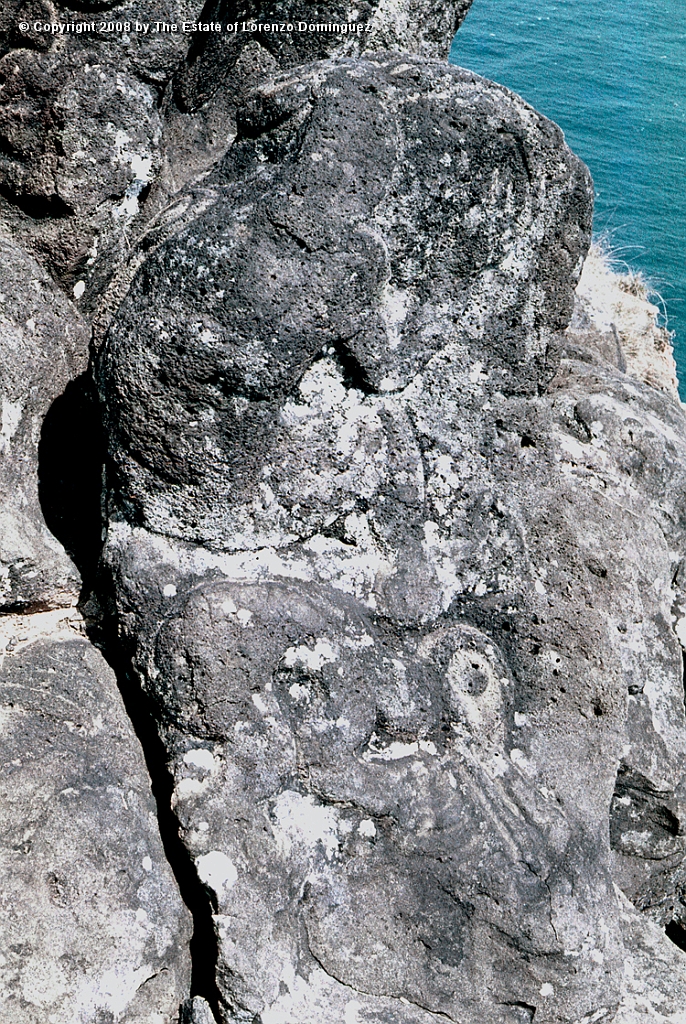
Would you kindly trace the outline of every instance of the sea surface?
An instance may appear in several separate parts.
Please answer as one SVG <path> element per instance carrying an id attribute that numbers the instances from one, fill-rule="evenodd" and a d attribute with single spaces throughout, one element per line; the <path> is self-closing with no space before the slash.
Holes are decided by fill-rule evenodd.
<path id="1" fill-rule="evenodd" d="M 596 235 L 605 235 L 617 261 L 643 272 L 664 301 L 668 327 L 675 332 L 675 351 L 683 397 L 686 401 L 686 0 L 476 0 L 454 40 L 449 60 L 511 88 L 561 126 L 571 147 L 588 165 L 595 181 L 596 199 L 594 228 Z"/>

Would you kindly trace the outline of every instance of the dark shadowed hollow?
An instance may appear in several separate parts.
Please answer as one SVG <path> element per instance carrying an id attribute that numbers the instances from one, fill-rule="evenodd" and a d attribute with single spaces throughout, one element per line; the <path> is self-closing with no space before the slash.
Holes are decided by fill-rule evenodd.
<path id="1" fill-rule="evenodd" d="M 48 527 L 73 559 L 82 578 L 82 603 L 95 595 L 95 607 L 105 609 L 109 604 L 102 577 L 98 575 L 98 564 L 102 543 L 103 520 L 101 502 L 106 446 L 98 402 L 90 377 L 86 372 L 69 383 L 64 392 L 53 403 L 44 419 L 39 446 L 39 494 L 42 512 Z M 212 907 L 209 895 L 199 880 L 192 860 L 179 835 L 179 822 L 172 808 L 173 778 L 167 767 L 167 757 L 156 727 L 151 702 L 131 672 L 130 661 L 111 618 L 102 613 L 93 620 L 86 613 L 88 637 L 98 646 L 114 672 L 124 704 L 143 751 L 158 812 L 158 823 L 165 854 L 175 876 L 181 896 L 193 917 L 193 935 L 190 945 L 192 967 L 191 996 L 201 995 L 218 1015 L 219 996 L 215 976 L 218 953 L 212 922 Z"/>

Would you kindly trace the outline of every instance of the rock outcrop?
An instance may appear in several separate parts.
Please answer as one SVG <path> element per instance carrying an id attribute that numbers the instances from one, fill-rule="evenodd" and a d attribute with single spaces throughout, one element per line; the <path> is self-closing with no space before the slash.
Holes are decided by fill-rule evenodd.
<path id="1" fill-rule="evenodd" d="M 71 381 L 86 371 L 88 360 L 88 329 L 78 312 L 38 264 L 15 244 L 0 240 L 0 396 L 2 421 L 0 427 L 0 611 L 43 610 L 73 604 L 78 597 L 80 582 L 75 567 L 47 527 L 40 507 L 38 462 L 41 431 L 46 414 Z"/>
<path id="2" fill-rule="evenodd" d="M 581 358 L 600 358 L 626 373 L 678 398 L 678 385 L 670 332 L 659 324 L 660 308 L 650 301 L 649 287 L 640 273 L 612 271 L 611 256 L 599 245 L 594 245 L 588 255 L 577 290 L 574 314 L 567 335 L 566 348 L 571 354 L 576 338 L 580 341 L 579 354 Z"/>
<path id="3" fill-rule="evenodd" d="M 120 697 L 112 671 L 82 633 L 77 613 L 48 612 L 0 619 L 0 706 L 3 762 L 0 771 L 0 931 L 2 938 L 0 1021 L 27 1024 L 72 1024 L 125 1020 L 134 1024 L 172 1024 L 188 991 L 190 918 L 180 899 L 158 833 L 156 812 L 143 757 Z"/>
<path id="4" fill-rule="evenodd" d="M 93 42 L 99 85 L 75 116 L 81 149 L 95 161 L 94 201 L 82 196 L 63 139 L 74 74 L 86 75 L 84 41 L 4 38 L 17 67 L 16 101 L 38 94 L 22 67 L 45 74 L 44 142 L 20 144 L 31 119 L 11 121 L 20 141 L 3 156 L 6 222 L 81 303 L 80 315 L 25 254 L 13 249 L 14 273 L 39 282 L 37 305 L 12 309 L 7 431 L 26 481 L 12 523 L 33 523 L 47 549 L 7 594 L 8 625 L 0 677 L 7 741 L 7 868 L 8 1020 L 204 1024 L 594 1024 L 682 1024 L 686 982 L 686 728 L 683 651 L 686 647 L 686 420 L 675 390 L 667 338 L 640 288 L 611 274 L 589 251 L 592 205 L 591 179 L 555 126 L 505 89 L 439 60 L 468 5 L 318 3 L 307 12 L 316 24 L 370 24 L 370 31 L 211 31 L 171 42 L 164 58 L 143 39 L 127 42 L 121 87 L 112 88 L 112 41 Z M 93 413 L 93 384 L 106 443 L 102 508 L 93 506 L 88 544 L 64 495 L 73 477 L 51 466 L 50 425 Z M 194 919 L 194 940 L 156 830 L 144 764 L 110 673 L 69 609 L 80 581 L 59 544 L 46 541 L 45 518 L 82 568 L 84 627 L 115 668 L 128 711 L 145 746 L 167 853 Z M 208 21 L 287 24 L 299 14 L 292 4 L 219 4 L 203 8 Z M 92 362 L 75 399 L 65 384 L 85 367 L 84 314 L 93 314 Z M 133 147 L 122 165 L 101 129 L 101 111 Z M 79 252 L 99 240 L 89 270 L 66 250 L 59 219 Z M 41 387 L 16 370 L 26 351 Z M 27 907 L 34 907 L 45 930 L 27 928 Z M 129 100 L 148 89 L 137 121 Z M 25 447 L 15 403 L 28 413 Z M 148 195 L 136 159 L 151 172 Z"/>
<path id="5" fill-rule="evenodd" d="M 53 528 L 66 508 L 48 500 L 52 488 L 71 484 L 79 497 L 89 439 L 77 437 L 78 446 L 56 454 L 51 430 L 60 434 L 60 405 L 81 393 L 88 360 L 88 328 L 79 313 L 38 264 L 15 244 L 3 240 L 0 244 L 0 747 L 0 1016 L 1 1024 L 77 1024 L 121 1020 L 137 1024 L 172 1024 L 189 991 L 191 922 L 162 846 L 156 811 L 142 750 L 127 715 L 113 673 L 85 635 L 84 621 L 75 609 L 82 581 L 74 563 L 48 528 L 40 499 Z M 66 534 L 74 539 L 80 525 L 78 516 L 67 524 Z M 81 533 L 100 533 L 97 517 Z"/>
<path id="6" fill-rule="evenodd" d="M 509 93 L 458 69 L 400 56 L 320 62 L 260 86 L 237 113 L 238 138 L 201 193 L 183 199 L 184 225 L 145 260 L 111 326 L 97 366 L 108 440 L 108 536 L 103 555 L 118 619 L 143 689 L 152 699 L 176 779 L 175 801 L 184 841 L 214 901 L 221 1020 L 334 1024 L 338 1020 L 562 1021 L 667 1019 L 678 1010 L 669 986 L 686 976 L 668 939 L 640 921 L 620 888 L 661 926 L 680 919 L 680 763 L 686 739 L 680 646 L 672 624 L 682 537 L 684 419 L 679 405 L 598 360 L 569 357 L 579 338 L 565 333 L 590 233 L 589 179 L 554 127 Z M 655 979 L 646 947 L 671 964 L 671 981 Z"/>
<path id="7" fill-rule="evenodd" d="M 446 58 L 450 42 L 472 0 L 456 0 L 437 6 L 421 0 L 335 0 L 308 6 L 305 13 L 291 2 L 235 4 L 223 1 L 203 5 L 199 0 L 88 3 L 72 6 L 56 0 L 10 0 L 0 13 L 0 85 L 4 102 L 0 115 L 0 221 L 31 254 L 37 257 L 89 316 L 99 309 L 113 276 L 123 269 L 131 245 L 177 189 L 204 174 L 235 136 L 235 109 L 243 92 L 265 73 L 337 53 L 353 53 L 387 47 Z M 269 29 L 252 29 L 253 20 Z"/>
<path id="8" fill-rule="evenodd" d="M 42 0 L 27 4 L 24 0 L 10 0 L 0 14 L 0 85 L 3 101 L 0 117 L 0 218 L 12 235 L 44 264 L 46 268 L 85 311 L 92 311 L 144 219 L 140 207 L 159 169 L 162 126 L 158 103 L 166 84 L 189 42 L 179 31 L 163 36 L 135 31 L 135 23 L 194 21 L 203 5 L 197 0 L 159 4 L 154 0 L 132 3 L 88 3 L 75 6 Z M 85 31 L 52 31 L 50 26 L 85 26 Z M 18 26 L 24 21 L 30 27 L 24 32 Z"/>

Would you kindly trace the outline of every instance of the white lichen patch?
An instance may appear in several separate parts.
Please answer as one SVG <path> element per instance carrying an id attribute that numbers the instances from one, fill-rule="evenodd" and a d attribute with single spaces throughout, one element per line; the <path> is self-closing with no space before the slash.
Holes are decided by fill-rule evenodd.
<path id="1" fill-rule="evenodd" d="M 461 559 L 461 554 L 466 542 L 461 538 L 454 540 L 442 530 L 436 522 L 426 521 L 424 525 L 424 537 L 422 548 L 427 563 L 432 569 L 435 575 L 441 608 L 445 611 L 449 608 L 455 596 L 464 592 L 467 588 L 466 581 L 462 579 L 458 569 Z"/>
<path id="2" fill-rule="evenodd" d="M 334 662 L 338 660 L 338 652 L 327 639 L 317 639 L 312 649 L 304 645 L 288 648 L 284 655 L 284 664 L 290 668 L 299 665 L 309 671 L 319 671 L 325 664 Z"/>
<path id="3" fill-rule="evenodd" d="M 254 705 L 261 714 L 266 715 L 268 714 L 270 709 L 260 694 L 254 693 L 251 698 Z"/>
<path id="4" fill-rule="evenodd" d="M 371 762 L 376 761 L 395 761 L 418 755 L 422 753 L 432 756 L 436 756 L 438 752 L 434 742 L 421 739 L 409 742 L 393 741 L 385 746 L 380 746 L 376 733 L 372 733 L 367 747 L 361 755 L 363 761 Z"/>
<path id="5" fill-rule="evenodd" d="M 522 750 L 518 748 L 513 748 L 510 752 L 510 758 L 513 764 L 524 774 L 528 776 L 533 773 L 533 765 Z"/>
<path id="6" fill-rule="evenodd" d="M 211 751 L 205 748 L 195 748 L 188 751 L 184 754 L 183 760 L 185 764 L 190 766 L 195 767 L 207 772 L 214 772 L 218 767 L 220 762 L 215 757 Z"/>
<path id="7" fill-rule="evenodd" d="M 289 694 L 293 700 L 299 703 L 310 700 L 310 693 L 309 689 L 301 684 L 295 683 L 289 687 Z"/>
<path id="8" fill-rule="evenodd" d="M 0 453 L 9 450 L 11 441 L 18 429 L 21 421 L 23 410 L 23 403 L 20 401 L 14 402 L 3 395 L 2 399 L 0 415 Z"/>
<path id="9" fill-rule="evenodd" d="M 213 890 L 219 900 L 224 895 L 225 891 L 233 887 L 238 879 L 238 871 L 232 860 L 222 851 L 214 850 L 195 859 L 196 869 L 201 882 Z"/>
<path id="10" fill-rule="evenodd" d="M 122 1016 L 142 985 L 156 974 L 155 968 L 147 964 L 136 967 L 126 963 L 114 966 L 95 978 L 90 978 L 78 991 L 76 1000 L 77 1012 L 77 1020 L 96 1020 L 103 1011 L 109 1011 L 117 1021 Z"/>
<path id="11" fill-rule="evenodd" d="M 383 289 L 379 311 L 385 323 L 389 349 L 394 350 L 399 346 L 402 338 L 401 327 L 406 320 L 412 304 L 412 297 L 409 291 L 395 287 L 389 283 Z"/>
<path id="12" fill-rule="evenodd" d="M 289 460 L 289 480 L 283 493 L 325 499 L 337 491 L 361 494 L 371 498 L 385 478 L 387 471 L 387 441 L 379 413 L 382 400 L 367 397 L 358 389 L 345 387 L 342 370 L 336 360 L 329 356 L 317 361 L 305 374 L 299 386 L 301 400 L 288 402 L 282 408 L 281 419 L 292 439 L 293 453 Z"/>
<path id="13" fill-rule="evenodd" d="M 329 861 L 339 849 L 339 816 L 337 811 L 333 808 L 317 803 L 311 795 L 304 796 L 298 792 L 287 790 L 279 794 L 272 808 L 273 832 L 280 850 L 286 856 L 300 852 L 310 857 L 318 850 L 322 850 Z"/>
<path id="14" fill-rule="evenodd" d="M 460 509 L 462 488 L 474 477 L 475 467 L 470 459 L 464 457 L 464 453 L 460 451 L 461 446 L 456 446 L 457 451 L 452 453 L 443 452 L 439 449 L 430 450 L 424 454 L 424 461 L 427 467 L 426 482 L 426 496 L 429 500 L 432 516 L 441 526 L 450 525 L 454 522 L 454 516 Z M 482 476 L 483 472 L 479 466 L 479 471 Z"/>
<path id="15" fill-rule="evenodd" d="M 368 516 L 352 514 L 346 520 L 356 539 L 355 545 L 347 545 L 336 539 L 317 534 L 303 545 L 304 552 L 310 555 L 315 578 L 340 590 L 358 597 L 372 608 L 375 604 L 373 591 L 377 582 L 392 575 L 395 567 L 395 553 L 384 551 L 371 531 Z"/>
<path id="16" fill-rule="evenodd" d="M 60 965 L 54 962 L 34 956 L 29 959 L 21 974 L 21 991 L 24 999 L 31 1005 L 46 1008 L 55 1003 L 68 991 L 68 980 Z"/>
<path id="17" fill-rule="evenodd" d="M 320 967 L 310 971 L 307 977 L 300 975 L 289 964 L 282 972 L 280 993 L 260 1014 L 263 1024 L 299 1024 L 303 1021 L 318 1022 L 325 1024 L 359 1024 L 359 1017 L 345 1016 L 360 1006 L 359 1002 L 350 999 L 350 988 L 341 984 L 329 976 Z"/>
<path id="18" fill-rule="evenodd" d="M 177 783 L 174 789 L 173 798 L 173 803 L 202 795 L 207 788 L 207 780 L 199 780 L 191 778 L 184 778 Z"/>

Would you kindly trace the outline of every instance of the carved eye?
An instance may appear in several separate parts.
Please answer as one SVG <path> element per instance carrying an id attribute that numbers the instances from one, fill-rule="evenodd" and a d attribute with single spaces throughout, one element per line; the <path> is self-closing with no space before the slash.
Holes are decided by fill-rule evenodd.
<path id="1" fill-rule="evenodd" d="M 457 720 L 483 735 L 502 725 L 502 675 L 498 661 L 477 650 L 462 648 L 454 651 L 450 660 L 447 676 L 450 686 L 450 699 L 452 711 Z"/>

